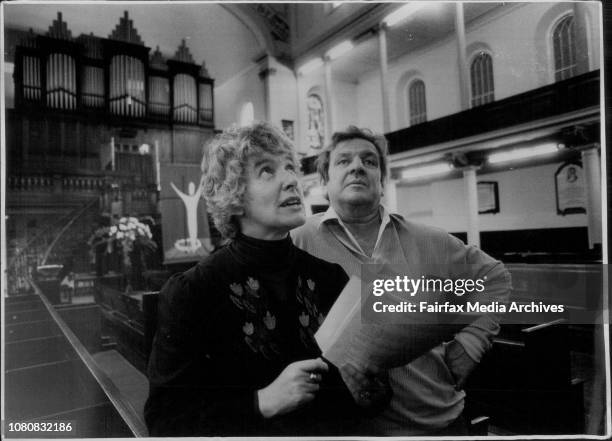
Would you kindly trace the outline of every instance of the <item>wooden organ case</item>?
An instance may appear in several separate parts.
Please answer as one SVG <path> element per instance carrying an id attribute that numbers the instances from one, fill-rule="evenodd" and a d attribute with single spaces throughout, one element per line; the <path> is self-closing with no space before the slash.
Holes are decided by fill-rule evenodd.
<path id="1" fill-rule="evenodd" d="M 120 202 L 121 215 L 158 215 L 157 163 L 200 163 L 203 145 L 214 133 L 213 81 L 204 66 L 196 64 L 184 40 L 180 43 L 174 55 L 164 56 L 158 47 L 152 51 L 141 39 L 126 11 L 107 38 L 85 34 L 74 37 L 60 12 L 45 34 L 19 32 L 14 45 L 9 49 L 14 56 L 14 108 L 7 109 L 7 211 L 10 216 L 10 229 L 16 236 L 37 234 L 25 228 L 38 204 L 57 207 L 56 214 L 100 197 L 100 213 L 114 214 L 113 203 Z"/>
<path id="2" fill-rule="evenodd" d="M 90 271 L 87 240 L 97 226 L 108 224 L 112 218 L 124 216 L 152 217 L 159 226 L 159 171 L 166 163 L 200 164 L 205 143 L 214 135 L 214 80 L 210 78 L 204 65 L 196 64 L 185 42 L 177 41 L 176 54 L 162 54 L 158 46 L 154 51 L 146 46 L 126 11 L 106 38 L 90 34 L 73 36 L 60 12 L 44 34 L 11 29 L 12 40 L 8 45 L 8 61 L 14 61 L 14 105 L 6 110 L 7 189 L 6 193 L 7 229 L 7 250 L 9 259 L 20 263 L 9 271 L 10 281 L 18 281 L 43 260 L 44 245 L 55 230 L 61 231 L 59 223 L 78 215 L 60 243 L 55 260 L 60 263 L 77 252 L 74 271 Z M 17 282 L 8 284 L 17 290 Z M 29 247 L 26 258 L 22 250 Z"/>
<path id="3" fill-rule="evenodd" d="M 19 163 L 24 164 L 30 159 L 40 159 L 42 163 L 57 165 L 58 160 L 69 158 L 73 168 L 84 168 L 91 172 L 104 170 L 108 164 L 101 164 L 99 145 L 108 145 L 112 139 L 125 141 L 132 145 L 158 145 L 160 161 L 198 163 L 201 158 L 201 146 L 214 132 L 213 80 L 209 77 L 205 67 L 196 64 L 183 40 L 172 59 L 165 59 L 158 48 L 150 54 L 151 50 L 144 45 L 126 12 L 108 39 L 86 34 L 73 38 L 60 12 L 46 35 L 29 34 L 15 47 L 15 109 L 9 109 L 9 123 L 11 132 L 9 149 L 10 173 L 19 172 Z M 32 125 L 39 126 L 37 139 L 22 136 Z"/>

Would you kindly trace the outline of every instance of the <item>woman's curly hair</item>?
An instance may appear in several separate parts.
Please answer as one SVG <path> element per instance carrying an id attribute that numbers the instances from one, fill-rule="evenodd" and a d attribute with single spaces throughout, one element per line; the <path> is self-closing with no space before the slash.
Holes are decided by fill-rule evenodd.
<path id="1" fill-rule="evenodd" d="M 212 218 L 215 226 L 224 238 L 234 238 L 241 229 L 237 217 L 243 213 L 247 179 L 247 168 L 250 158 L 266 153 L 275 155 L 282 154 L 290 154 L 296 164 L 297 169 L 298 163 L 292 143 L 282 131 L 267 122 L 257 122 L 247 126 L 238 128 L 234 127 L 227 129 L 218 135 L 207 145 L 201 165 L 203 174 L 202 179 L 203 195 L 206 200 L 208 211 Z"/>

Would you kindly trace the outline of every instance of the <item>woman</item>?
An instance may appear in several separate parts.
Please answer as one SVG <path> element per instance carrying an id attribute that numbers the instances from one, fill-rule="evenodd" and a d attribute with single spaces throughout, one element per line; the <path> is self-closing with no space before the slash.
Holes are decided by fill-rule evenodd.
<path id="1" fill-rule="evenodd" d="M 340 435 L 341 428 L 351 427 L 347 420 L 356 415 L 354 402 L 336 370 L 321 360 L 314 333 L 347 281 L 347 276 L 339 265 L 327 263 L 300 250 L 292 244 L 288 232 L 306 221 L 295 155 L 291 143 L 279 130 L 265 123 L 257 123 L 249 127 L 227 130 L 212 141 L 205 161 L 203 185 L 209 211 L 217 228 L 230 243 L 191 269 L 170 279 L 160 293 L 158 327 L 149 364 L 150 395 L 145 407 L 145 416 L 151 436 Z"/>

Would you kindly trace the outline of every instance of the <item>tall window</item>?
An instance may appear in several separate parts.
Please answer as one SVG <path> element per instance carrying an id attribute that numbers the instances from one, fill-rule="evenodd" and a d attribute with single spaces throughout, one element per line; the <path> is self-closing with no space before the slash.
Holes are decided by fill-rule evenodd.
<path id="1" fill-rule="evenodd" d="M 408 101 L 409 109 L 410 125 L 415 125 L 426 121 L 426 108 L 425 85 L 422 80 L 417 79 L 417 80 L 412 81 L 408 89 Z"/>
<path id="2" fill-rule="evenodd" d="M 308 120 L 308 128 L 307 132 L 308 144 L 311 149 L 319 150 L 323 147 L 325 134 L 324 119 L 324 115 L 323 102 L 317 93 L 309 93 L 307 98 Z"/>
<path id="3" fill-rule="evenodd" d="M 240 111 L 239 122 L 239 126 L 246 126 L 250 124 L 254 121 L 254 105 L 250 101 L 243 104 Z"/>
<path id="4" fill-rule="evenodd" d="M 563 80 L 573 76 L 576 65 L 574 19 L 571 14 L 561 20 L 554 29 L 552 34 L 554 55 L 555 81 Z"/>
<path id="5" fill-rule="evenodd" d="M 472 94 L 471 103 L 472 107 L 478 106 L 494 101 L 494 86 L 492 62 L 491 56 L 487 53 L 481 52 L 476 56 L 472 62 L 470 70 L 471 80 L 471 90 Z"/>

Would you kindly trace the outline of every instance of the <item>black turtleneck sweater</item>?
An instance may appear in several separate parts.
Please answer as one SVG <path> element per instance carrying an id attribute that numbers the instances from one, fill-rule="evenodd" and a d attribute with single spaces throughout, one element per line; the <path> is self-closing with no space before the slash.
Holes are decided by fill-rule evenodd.
<path id="1" fill-rule="evenodd" d="M 256 391 L 269 385 L 287 365 L 295 361 L 319 357 L 321 353 L 314 339 L 314 334 L 349 278 L 341 267 L 316 258 L 294 246 L 289 237 L 280 241 L 266 241 L 240 236 L 186 272 L 171 277 L 160 293 L 157 331 L 149 363 L 150 394 L 145 407 L 145 417 L 151 436 L 206 436 L 343 435 L 358 412 L 337 371 L 331 366 L 314 401 L 287 415 L 266 419 L 259 414 Z"/>

